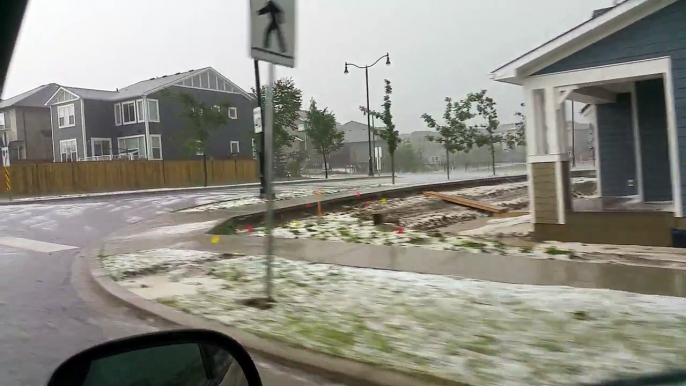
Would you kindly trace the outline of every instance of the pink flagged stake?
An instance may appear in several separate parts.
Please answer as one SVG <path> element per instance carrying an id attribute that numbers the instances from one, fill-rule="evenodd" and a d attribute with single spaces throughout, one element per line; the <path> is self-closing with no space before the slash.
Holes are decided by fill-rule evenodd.
<path id="1" fill-rule="evenodd" d="M 357 193 L 356 194 L 357 198 L 361 198 L 361 194 L 359 192 Z"/>
<path id="2" fill-rule="evenodd" d="M 247 232 L 252 233 L 254 229 L 252 225 L 250 224 L 249 223 L 246 227 Z"/>
<path id="3" fill-rule="evenodd" d="M 403 234 L 404 233 L 404 229 L 402 228 L 398 228 L 394 230 L 399 234 Z"/>

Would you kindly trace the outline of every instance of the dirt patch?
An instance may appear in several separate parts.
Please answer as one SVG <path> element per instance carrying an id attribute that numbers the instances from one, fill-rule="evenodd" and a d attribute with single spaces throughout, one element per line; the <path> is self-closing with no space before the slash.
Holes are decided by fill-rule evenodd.
<path id="1" fill-rule="evenodd" d="M 456 229 L 451 228 L 450 232 L 457 232 L 485 225 L 490 214 L 484 212 L 445 202 L 440 199 L 419 195 L 402 198 L 393 198 L 361 203 L 347 208 L 346 213 L 365 220 L 371 220 L 374 213 L 382 213 L 385 217 L 385 221 L 406 228 L 426 231 L 444 229 L 458 224 Z M 529 203 L 528 190 L 528 181 L 492 185 L 471 187 L 441 192 L 445 194 L 458 196 L 507 208 L 513 211 L 527 211 Z M 595 179 L 580 178 L 573 180 L 575 196 L 587 196 L 595 193 Z M 459 224 L 468 224 L 463 227 Z"/>
<path id="2" fill-rule="evenodd" d="M 396 224 L 403 227 L 419 230 L 432 230 L 445 227 L 454 224 L 463 223 L 487 217 L 486 213 L 446 202 L 439 199 L 420 195 L 403 198 L 395 198 L 359 204 L 351 208 L 349 214 L 367 220 L 371 219 L 373 213 L 383 213 L 387 222 Z M 513 209 L 521 209 L 528 206 L 528 187 L 527 182 L 517 182 L 497 185 L 474 187 L 442 192 L 449 195 L 461 196 L 469 199 L 481 201 L 503 206 Z"/>

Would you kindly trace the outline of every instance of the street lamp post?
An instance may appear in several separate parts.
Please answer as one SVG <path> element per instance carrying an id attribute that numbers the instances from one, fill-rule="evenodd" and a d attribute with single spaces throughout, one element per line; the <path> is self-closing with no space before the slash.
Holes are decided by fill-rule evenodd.
<path id="1" fill-rule="evenodd" d="M 365 70 L 366 91 L 367 113 L 368 138 L 369 152 L 369 176 L 374 176 L 373 164 L 372 141 L 371 123 L 370 118 L 369 84 L 368 69 L 372 67 L 378 63 L 381 59 L 386 58 L 386 65 L 388 66 L 391 64 L 389 54 L 387 53 L 376 60 L 373 64 L 369 65 L 361 66 L 351 63 L 345 62 L 345 67 L 344 74 L 348 74 L 348 65 Z"/>

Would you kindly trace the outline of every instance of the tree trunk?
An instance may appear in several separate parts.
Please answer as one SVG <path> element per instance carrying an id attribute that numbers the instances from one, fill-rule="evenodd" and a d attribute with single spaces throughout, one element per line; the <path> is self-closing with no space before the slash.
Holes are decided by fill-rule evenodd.
<path id="1" fill-rule="evenodd" d="M 495 149 L 493 143 L 491 143 L 490 148 L 491 158 L 492 168 L 492 172 L 494 176 L 496 175 L 495 160 Z"/>
<path id="2" fill-rule="evenodd" d="M 325 179 L 328 179 L 328 165 L 326 155 L 327 154 L 323 153 L 324 166 L 325 170 Z"/>
<path id="3" fill-rule="evenodd" d="M 394 154 L 391 154 L 391 163 L 392 181 L 393 186 L 395 183 L 395 176 L 394 159 Z"/>
<path id="4" fill-rule="evenodd" d="M 204 181 L 204 186 L 207 187 L 208 185 L 207 165 L 207 163 L 206 150 L 204 151 L 203 152 L 203 163 Z"/>
<path id="5" fill-rule="evenodd" d="M 446 149 L 446 163 L 447 179 L 450 180 L 450 167 L 449 152 L 447 148 Z"/>

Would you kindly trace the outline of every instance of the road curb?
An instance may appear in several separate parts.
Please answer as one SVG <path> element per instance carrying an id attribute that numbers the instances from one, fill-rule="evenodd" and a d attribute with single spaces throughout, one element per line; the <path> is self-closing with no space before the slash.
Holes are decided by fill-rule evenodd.
<path id="1" fill-rule="evenodd" d="M 91 195 L 85 194 L 81 196 L 72 196 L 49 198 L 22 198 L 12 201 L 0 201 L 0 206 L 22 205 L 33 204 L 50 204 L 58 202 L 63 202 L 81 200 L 92 200 L 104 198 L 121 197 L 151 196 L 177 193 L 200 192 L 207 192 L 245 188 L 259 187 L 260 183 L 247 183 L 243 184 L 201 187 L 175 188 L 156 190 L 147 190 L 123 192 L 94 193 Z M 337 179 L 307 179 L 291 181 L 278 181 L 274 183 L 277 185 L 295 185 L 344 181 L 350 181 L 376 179 L 387 179 L 391 176 L 367 177 L 349 177 Z"/>
<path id="2" fill-rule="evenodd" d="M 370 386 L 409 386 L 414 385 L 445 386 L 469 386 L 464 384 L 429 376 L 420 378 L 397 370 L 389 370 L 368 364 L 296 347 L 274 340 L 259 337 L 236 328 L 194 315 L 188 314 L 170 307 L 142 298 L 119 285 L 105 273 L 97 258 L 82 254 L 77 258 L 84 259 L 87 265 L 89 277 L 101 292 L 124 306 L 132 308 L 148 316 L 166 321 L 180 327 L 210 329 L 224 333 L 234 338 L 250 351 L 280 364 L 313 373 L 336 381 L 353 385 Z"/>

